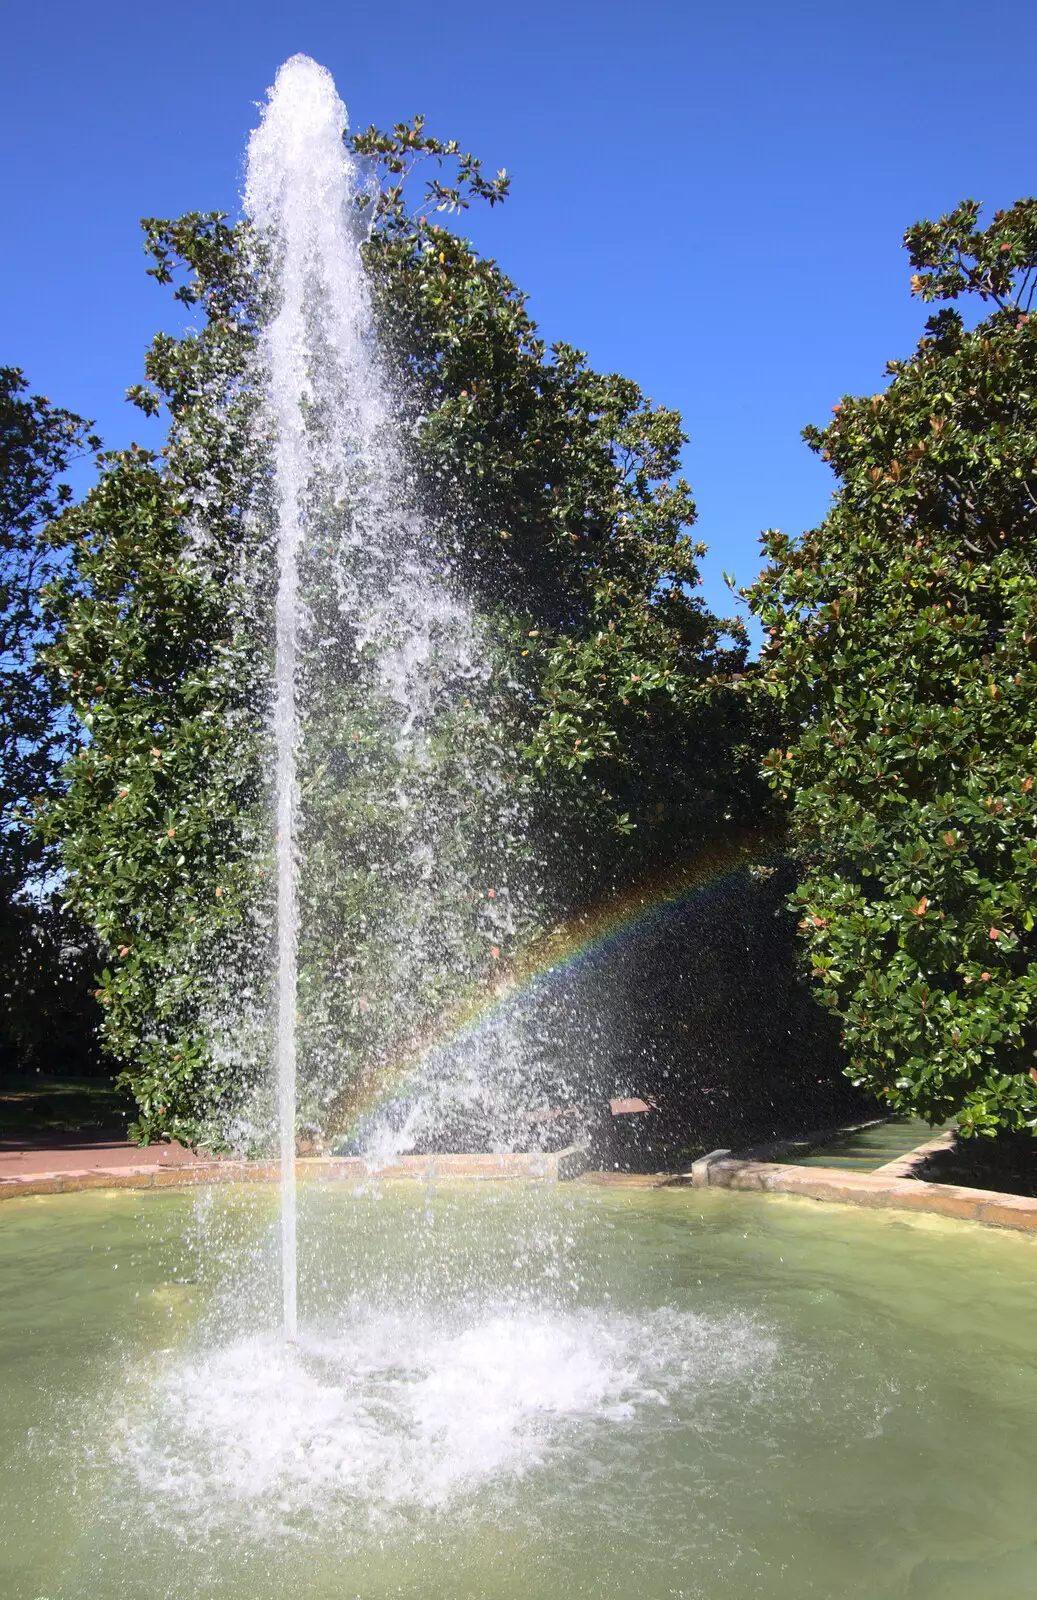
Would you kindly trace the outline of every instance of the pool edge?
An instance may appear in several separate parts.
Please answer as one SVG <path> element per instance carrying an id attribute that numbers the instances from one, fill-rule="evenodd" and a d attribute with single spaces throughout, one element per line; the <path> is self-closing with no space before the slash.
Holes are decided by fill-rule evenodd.
<path id="1" fill-rule="evenodd" d="M 609 1187 L 638 1188 L 705 1187 L 792 1195 L 821 1202 L 938 1215 L 981 1225 L 1037 1233 L 1037 1198 L 930 1182 L 908 1175 L 930 1149 L 928 1144 L 874 1172 L 800 1166 L 736 1156 L 729 1148 L 704 1155 L 685 1172 L 628 1173 L 591 1170 L 587 1150 L 574 1145 L 557 1152 L 489 1155 L 442 1154 L 431 1156 L 403 1156 L 376 1168 L 355 1157 L 303 1157 L 297 1162 L 300 1175 L 332 1181 L 405 1180 L 431 1182 L 439 1180 L 565 1182 L 576 1180 Z M 0 1177 L 0 1200 L 24 1196 L 72 1193 L 88 1190 L 157 1189 L 224 1183 L 270 1182 L 279 1179 L 278 1162 L 222 1159 L 168 1167 L 101 1168 Z"/>
<path id="2" fill-rule="evenodd" d="M 908 1157 L 891 1164 L 892 1171 L 858 1172 L 822 1167 L 805 1167 L 733 1158 L 730 1151 L 719 1151 L 696 1162 L 691 1172 L 680 1177 L 691 1186 L 789 1194 L 824 1202 L 932 1214 L 985 1225 L 1037 1233 L 1037 1198 L 925 1181 L 905 1176 Z"/>
<path id="3" fill-rule="evenodd" d="M 297 1158 L 298 1175 L 333 1180 L 405 1179 L 429 1182 L 438 1179 L 460 1179 L 470 1181 L 571 1181 L 585 1172 L 589 1158 L 583 1147 L 574 1145 L 555 1152 L 525 1152 L 479 1155 L 448 1153 L 425 1156 L 400 1156 L 378 1165 L 357 1157 L 313 1156 Z M 71 1193 L 97 1189 L 151 1189 L 220 1183 L 277 1181 L 281 1175 L 278 1161 L 251 1161 L 225 1158 L 166 1166 L 151 1165 L 87 1168 L 0 1176 L 0 1201 L 18 1196 Z"/>

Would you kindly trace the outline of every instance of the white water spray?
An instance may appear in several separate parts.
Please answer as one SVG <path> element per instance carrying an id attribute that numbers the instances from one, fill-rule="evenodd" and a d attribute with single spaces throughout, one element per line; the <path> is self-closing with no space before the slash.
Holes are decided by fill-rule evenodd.
<path id="1" fill-rule="evenodd" d="M 349 936 L 334 918 L 341 878 L 367 871 L 376 899 L 395 880 L 397 910 L 383 915 L 379 1001 L 385 1018 L 405 1017 L 404 1035 L 422 1022 L 418 995 L 436 992 L 446 972 L 470 982 L 482 932 L 473 914 L 472 865 L 473 793 L 497 805 L 496 830 L 519 831 L 496 796 L 491 762 L 466 735 L 454 745 L 453 776 L 439 782 L 428 757 L 429 733 L 441 711 L 474 719 L 491 674 L 471 611 L 453 595 L 428 527 L 414 503 L 398 433 L 397 409 L 381 364 L 361 250 L 365 226 L 361 167 L 343 142 L 348 117 L 329 73 L 300 55 L 283 65 L 248 151 L 245 210 L 257 233 L 257 279 L 264 298 L 257 379 L 265 394 L 262 425 L 272 442 L 278 580 L 274 703 L 277 885 L 276 1052 L 281 1163 L 284 1326 L 290 1338 L 297 1330 L 295 1149 L 300 922 L 324 952 L 308 953 L 307 1018 L 312 1034 L 331 1013 L 324 1037 L 331 1040 L 322 1089 L 327 1102 L 358 1069 L 345 996 L 368 918 Z M 365 815 L 381 805 L 392 858 L 375 837 L 353 836 L 357 857 L 309 892 L 301 920 L 301 867 L 308 867 L 299 783 L 300 759 L 317 751 L 319 767 L 338 740 L 349 790 Z M 343 716 L 364 720 L 379 754 L 369 770 L 346 729 Z M 491 881 L 506 898 L 503 860 L 495 860 Z M 320 834 L 320 776 L 313 792 Z M 368 993 L 355 998 L 360 1013 L 371 1005 Z M 327 850 L 315 870 L 327 870 Z"/>
<path id="2" fill-rule="evenodd" d="M 276 1043 L 282 1198 L 282 1259 L 285 1332 L 291 1337 L 296 1331 L 296 1182 L 295 1161 L 297 978 L 299 910 L 298 781 L 299 722 L 297 673 L 303 617 L 299 589 L 299 562 L 315 469 L 333 468 L 332 493 L 343 493 L 347 473 L 366 481 L 368 498 L 375 502 L 384 483 L 386 403 L 370 352 L 370 313 L 359 249 L 354 201 L 357 187 L 355 164 L 342 143 L 347 117 L 329 74 L 310 59 L 296 55 L 281 68 L 260 125 L 250 140 L 244 209 L 273 253 L 269 282 L 276 305 L 261 345 L 269 422 L 274 433 L 278 568 L 275 683 L 277 928 Z M 317 463 L 308 412 L 327 399 L 329 424 Z"/>

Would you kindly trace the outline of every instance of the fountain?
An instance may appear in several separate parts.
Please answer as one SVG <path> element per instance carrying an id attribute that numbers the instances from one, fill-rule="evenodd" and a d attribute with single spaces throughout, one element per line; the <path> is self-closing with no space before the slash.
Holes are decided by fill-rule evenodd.
<path id="1" fill-rule="evenodd" d="M 799 1600 L 810 1595 L 893 1600 L 1019 1600 L 1033 1588 L 1032 1497 L 1037 1411 L 1031 1335 L 1037 1304 L 1032 1241 L 945 1222 L 729 1192 L 520 1185 L 302 1184 L 299 1336 L 287 1342 L 277 1316 L 276 1194 L 262 1185 L 7 1200 L 0 1235 L 0 1591 L 11 1600 L 113 1600 L 147 1593 L 177 1600 L 400 1595 L 435 1600 L 636 1594 L 646 1600 Z"/>
<path id="2" fill-rule="evenodd" d="M 0 1592 L 14 1600 L 113 1600 L 142 1594 L 229 1600 L 401 1595 L 417 1600 L 633 1595 L 649 1600 L 799 1600 L 810 1595 L 895 1600 L 1021 1600 L 1037 1572 L 1030 1487 L 1037 1462 L 1037 1388 L 1031 1351 L 1037 1292 L 1032 1240 L 964 1231 L 956 1223 L 712 1189 L 380 1182 L 376 1172 L 350 1181 L 295 1183 L 298 1106 L 333 1105 L 353 1056 L 338 1024 L 344 1011 L 366 1030 L 380 994 L 389 997 L 370 1050 L 377 1067 L 422 1031 L 428 967 L 465 987 L 526 916 L 514 871 L 523 817 L 479 749 L 495 688 L 491 647 L 463 603 L 410 490 L 372 327 L 354 198 L 363 177 L 341 143 L 345 112 L 325 71 L 299 56 L 284 66 L 250 147 L 246 207 L 259 240 L 269 311 L 258 362 L 272 455 L 278 559 L 275 692 L 277 917 L 276 1014 L 280 1195 L 262 1184 L 47 1195 L 7 1200 L 0 1239 Z M 314 726 L 341 754 L 329 781 L 380 787 L 409 893 L 393 897 L 369 960 L 335 963 L 312 930 L 323 903 L 340 904 L 340 864 L 324 858 Z M 370 1130 L 392 1153 L 466 1095 L 506 1137 L 534 1013 L 576 1038 L 567 992 L 531 986 L 513 1011 L 480 1016 L 458 1052 L 439 1039 L 410 1073 L 406 1112 Z M 462 799 L 440 786 L 432 746 L 445 720 L 469 765 Z M 471 850 L 467 805 L 486 804 L 500 837 Z M 383 884 L 392 863 L 374 857 L 371 878 Z"/>
<path id="3" fill-rule="evenodd" d="M 471 706 L 490 673 L 473 620 L 452 593 L 444 563 L 409 491 L 390 391 L 380 361 L 361 253 L 363 225 L 356 199 L 364 193 L 359 164 L 342 143 L 347 114 L 328 72 L 302 55 L 284 65 L 249 146 L 245 207 L 263 252 L 257 269 L 271 312 L 261 339 L 256 376 L 267 397 L 261 423 L 273 436 L 277 564 L 275 693 L 274 698 L 277 899 L 276 1060 L 280 1158 L 284 1328 L 290 1338 L 297 1332 L 295 1159 L 301 866 L 304 853 L 298 773 L 305 717 L 318 739 L 324 730 L 318 709 L 299 705 L 315 659 L 337 646 L 331 678 L 340 672 L 355 683 L 396 755 L 400 810 L 414 814 L 429 805 L 427 782 L 418 797 L 407 791 L 408 777 L 431 771 L 427 735 L 437 716 Z M 444 867 L 443 839 L 431 844 L 419 826 L 417 842 L 409 838 L 416 871 L 429 884 L 433 918 L 441 922 L 444 906 L 462 918 L 477 864 L 462 850 Z M 411 931 L 411 971 L 397 970 L 393 1002 L 432 966 L 464 967 L 464 952 L 446 950 L 421 927 Z M 506 869 L 499 849 L 492 893 L 497 908 L 507 904 Z M 454 814 L 444 829 L 443 805 L 438 806 L 435 827 L 449 833 L 461 823 L 456 797 L 447 797 Z M 407 939 L 402 917 L 389 935 L 400 948 Z"/>

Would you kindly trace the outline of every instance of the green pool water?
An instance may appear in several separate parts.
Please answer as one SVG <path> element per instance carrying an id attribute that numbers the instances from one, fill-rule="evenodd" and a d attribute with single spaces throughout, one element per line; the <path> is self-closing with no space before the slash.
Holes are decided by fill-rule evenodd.
<path id="1" fill-rule="evenodd" d="M 875 1126 L 840 1135 L 803 1155 L 793 1155 L 787 1159 L 794 1165 L 820 1166 L 859 1171 L 871 1171 L 908 1154 L 922 1144 L 927 1142 L 954 1124 L 944 1123 L 934 1127 L 920 1118 L 903 1117 L 890 1119 Z"/>
<path id="2" fill-rule="evenodd" d="M 401 1185 L 357 1192 L 341 1184 L 303 1189 L 300 1214 L 301 1340 L 287 1348 L 274 1329 L 276 1197 L 272 1189 L 97 1193 L 6 1201 L 0 1213 L 0 1588 L 4 1600 L 154 1600 L 163 1597 L 473 1600 L 592 1596 L 610 1600 L 842 1600 L 1024 1600 L 1037 1593 L 1037 1361 L 1037 1250 L 1029 1239 L 948 1223 L 723 1191 Z"/>

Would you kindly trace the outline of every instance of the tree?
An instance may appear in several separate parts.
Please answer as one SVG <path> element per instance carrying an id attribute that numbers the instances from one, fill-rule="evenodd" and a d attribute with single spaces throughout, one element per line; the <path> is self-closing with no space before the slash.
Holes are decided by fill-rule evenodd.
<path id="1" fill-rule="evenodd" d="M 68 559 L 46 594 L 56 637 L 45 658 L 85 736 L 43 821 L 49 841 L 60 842 L 70 907 L 96 933 L 103 953 L 98 988 L 104 1048 L 124 1067 L 121 1084 L 137 1097 L 139 1138 L 171 1137 L 218 1148 L 258 1072 L 249 1026 L 263 1005 L 248 944 L 267 948 L 255 922 L 262 914 L 262 704 L 255 695 L 266 641 L 249 607 L 261 609 L 271 583 L 237 488 L 249 476 L 265 479 L 250 423 L 255 398 L 238 390 L 251 329 L 232 326 L 234 258 L 224 252 L 217 280 L 206 284 L 207 327 L 195 340 L 155 339 L 148 370 L 159 376 L 172 418 L 171 442 L 159 456 L 136 447 L 104 456 L 99 484 L 50 526 L 48 538 Z M 182 225 L 203 252 L 223 249 L 231 235 L 220 222 L 191 218 Z M 238 1051 L 228 1048 L 226 1032 L 241 1029 Z M 229 985 L 241 1003 L 236 1011 L 224 1004 Z M 245 571 L 257 581 L 254 593 L 242 579 Z"/>
<path id="2" fill-rule="evenodd" d="M 700 598 L 698 561 L 706 549 L 688 536 L 697 515 L 688 485 L 679 474 L 683 433 L 678 412 L 650 403 L 633 380 L 592 370 L 581 352 L 561 342 L 546 348 L 519 292 L 498 267 L 437 220 L 479 198 L 496 205 L 508 192 L 506 173 L 487 181 L 475 159 L 428 136 L 418 118 L 385 134 L 371 128 L 353 139 L 354 149 L 378 162 L 382 176 L 367 261 L 376 289 L 385 342 L 394 354 L 401 392 L 418 427 L 423 500 L 457 534 L 460 574 L 485 611 L 508 620 L 515 659 L 532 686 L 528 747 L 544 806 L 543 839 L 564 838 L 549 875 L 574 895 L 573 867 L 589 892 L 603 881 L 679 856 L 724 823 L 755 821 L 770 808 L 750 772 L 761 733 L 745 700 L 729 684 L 745 668 L 746 640 L 741 624 L 712 616 Z M 408 185 L 428 161 L 434 175 L 408 205 Z M 446 185 L 438 172 L 451 157 L 459 165 L 456 182 Z"/>
<path id="3" fill-rule="evenodd" d="M 841 480 L 833 508 L 823 523 L 797 541 L 774 531 L 764 537 L 769 564 L 748 595 L 767 632 L 763 679 L 786 719 L 789 739 L 767 757 L 771 781 L 788 803 L 806 864 L 796 898 L 811 967 L 822 997 L 841 1019 L 853 1079 L 896 1107 L 935 1120 L 956 1116 L 965 1135 L 1037 1129 L 1037 795 L 1037 324 L 1029 316 L 1037 272 L 1037 202 L 1023 199 L 981 229 L 976 202 L 907 230 L 914 293 L 926 302 L 968 301 L 986 314 L 973 326 L 950 304 L 933 314 L 912 358 L 891 364 L 885 392 L 840 401 L 826 429 L 808 428 L 806 438 Z"/>
<path id="4" fill-rule="evenodd" d="M 472 737 L 492 744 L 500 781 L 530 797 L 536 854 L 572 898 L 650 858 L 655 866 L 767 806 L 746 755 L 758 741 L 756 714 L 726 684 L 744 666 L 744 635 L 708 614 L 699 597 L 691 495 L 677 473 L 682 434 L 677 414 L 650 405 L 630 380 L 596 373 L 567 345 L 546 350 L 518 292 L 497 267 L 429 216 L 504 197 L 506 179 L 486 180 L 474 158 L 426 137 L 420 119 L 385 136 L 371 129 L 353 142 L 383 173 L 366 251 L 385 343 L 410 424 L 413 472 L 491 644 L 496 688 L 461 727 L 443 726 L 437 758 L 445 770 Z M 269 464 L 252 422 L 258 397 L 247 378 L 261 314 L 249 230 L 212 213 L 144 224 L 155 275 L 205 319 L 200 333 L 155 339 L 135 402 L 171 418 L 170 444 L 160 458 L 137 450 L 108 458 L 99 487 L 51 530 L 74 565 L 51 592 L 59 636 L 48 657 L 89 737 L 48 825 L 63 841 L 72 898 L 111 953 L 100 983 L 107 1045 L 121 1060 L 140 1109 L 137 1137 L 219 1142 L 248 1084 L 240 1049 L 213 1045 L 216 1002 L 204 974 L 231 966 L 263 1029 L 262 958 L 269 940 L 263 754 L 269 643 Z M 394 819 L 383 802 L 393 758 L 348 682 L 316 686 L 334 704 L 322 750 L 304 753 L 306 787 L 322 797 L 311 896 L 334 911 L 334 929 L 304 952 L 305 1015 L 366 1060 L 398 1050 L 449 992 L 428 992 L 412 1010 L 399 992 L 396 1027 L 379 1035 L 366 996 L 389 956 L 369 934 L 376 911 L 409 892 L 392 871 Z M 402 192 L 413 159 L 455 165 L 450 187 L 437 175 L 410 209 Z M 473 836 L 490 800 L 471 787 Z M 484 979 L 501 949 L 484 949 Z M 364 795 L 350 785 L 364 766 Z"/>
<path id="5" fill-rule="evenodd" d="M 0 1048 L 20 1065 L 37 1065 L 58 1048 L 82 1062 L 91 1058 L 92 1005 L 85 991 L 89 939 L 84 930 L 71 926 L 61 913 L 54 880 L 60 865 L 55 845 L 46 845 L 34 825 L 35 814 L 47 796 L 55 791 L 63 764 L 76 740 L 75 729 L 52 695 L 37 658 L 50 639 L 39 601 L 41 587 L 55 572 L 55 556 L 40 537 L 42 527 L 71 501 L 71 488 L 59 479 L 76 457 L 100 445 L 85 419 L 27 392 L 27 383 L 19 368 L 0 367 L 0 969 L 4 1004 Z"/>

